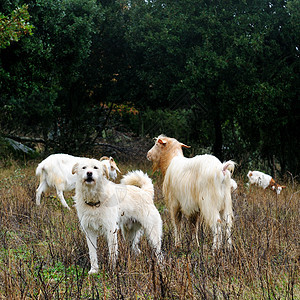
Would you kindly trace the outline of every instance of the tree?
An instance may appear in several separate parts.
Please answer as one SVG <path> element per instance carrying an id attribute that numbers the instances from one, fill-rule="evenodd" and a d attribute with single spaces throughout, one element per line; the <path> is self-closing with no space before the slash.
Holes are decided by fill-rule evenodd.
<path id="1" fill-rule="evenodd" d="M 128 24 L 127 39 L 134 54 L 134 67 L 137 79 L 144 90 L 144 103 L 157 107 L 172 106 L 175 102 L 178 108 L 187 104 L 176 100 L 181 99 L 178 95 L 186 95 L 187 102 L 193 105 L 196 117 L 188 130 L 194 130 L 196 140 L 202 143 L 199 122 L 205 120 L 213 130 L 209 133 L 215 155 L 222 159 L 224 155 L 241 159 L 249 152 L 261 154 L 261 158 L 270 161 L 274 154 L 279 161 L 284 171 L 288 149 L 292 142 L 285 145 L 283 137 L 288 132 L 291 139 L 295 140 L 295 133 L 291 129 L 295 127 L 294 111 L 297 95 L 295 87 L 299 78 L 297 70 L 299 66 L 299 51 L 297 47 L 299 36 L 299 22 L 295 15 L 297 5 L 295 1 L 199 1 L 189 0 L 184 2 L 176 1 L 131 1 Z M 293 146 L 294 151 L 298 148 Z"/>
<path id="2" fill-rule="evenodd" d="M 299 3 L 295 0 L 251 1 L 237 0 L 220 1 L 194 0 L 179 1 L 159 0 L 154 1 L 132 0 L 83 0 L 44 1 L 36 0 L 30 2 L 28 9 L 34 26 L 33 35 L 25 35 L 18 43 L 12 42 L 10 46 L 0 51 L 1 117 L 2 128 L 8 131 L 16 128 L 27 133 L 42 134 L 45 140 L 57 145 L 60 151 L 72 151 L 92 142 L 106 124 L 107 116 L 103 108 L 108 106 L 107 115 L 115 103 L 120 104 L 131 102 L 144 114 L 159 108 L 160 114 L 149 113 L 149 120 L 163 115 L 162 110 L 168 109 L 168 114 L 176 113 L 176 118 L 185 108 L 186 126 L 186 137 L 205 148 L 212 146 L 214 154 L 220 158 L 234 159 L 244 163 L 254 163 L 258 158 L 268 163 L 263 167 L 270 169 L 271 165 L 280 166 L 283 173 L 287 170 L 298 173 L 299 160 L 297 136 L 299 101 Z M 8 15 L 13 9 L 10 3 L 19 3 L 15 0 L 6 3 L 2 14 Z M 177 124 L 168 128 L 176 128 Z"/>
<path id="3" fill-rule="evenodd" d="M 17 41 L 24 35 L 31 35 L 33 27 L 29 22 L 30 17 L 28 11 L 28 5 L 25 4 L 21 7 L 13 10 L 10 17 L 4 15 L 4 14 L 0 13 L 0 49 L 3 49 L 9 46 L 13 41 Z"/>
<path id="4" fill-rule="evenodd" d="M 24 38 L 18 43 L 11 46 L 1 52 L 1 87 L 2 93 L 1 100 L 3 127 L 7 131 L 14 129 L 25 133 L 42 134 L 45 141 L 65 151 L 76 151 L 81 143 L 85 144 L 90 136 L 90 129 L 94 123 L 90 125 L 88 121 L 92 121 L 91 114 L 94 109 L 89 100 L 88 91 L 84 83 L 84 75 L 89 72 L 89 68 L 86 64 L 91 52 L 92 38 L 95 31 L 95 22 L 101 22 L 101 7 L 94 1 L 87 0 L 83 1 L 75 0 L 55 1 L 51 0 L 41 1 L 31 1 L 29 9 L 35 29 L 32 36 Z M 13 123 L 9 120 L 22 120 Z M 95 115 L 95 123 L 99 115 Z"/>

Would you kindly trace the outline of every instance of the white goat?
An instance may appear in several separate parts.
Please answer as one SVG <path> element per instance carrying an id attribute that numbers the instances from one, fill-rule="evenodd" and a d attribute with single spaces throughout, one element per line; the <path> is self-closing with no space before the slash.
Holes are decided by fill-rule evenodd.
<path id="1" fill-rule="evenodd" d="M 234 192 L 237 188 L 238 187 L 236 181 L 233 179 L 231 179 L 231 192 Z"/>
<path id="2" fill-rule="evenodd" d="M 40 205 L 41 196 L 44 191 L 44 193 L 50 188 L 55 188 L 57 195 L 61 202 L 64 207 L 70 209 L 64 198 L 63 191 L 70 191 L 75 189 L 77 175 L 72 173 L 72 169 L 75 164 L 86 158 L 72 156 L 67 154 L 52 154 L 42 161 L 38 166 L 36 170 L 36 176 L 39 176 L 40 180 L 39 186 L 36 191 L 36 204 Z M 120 172 L 120 171 L 112 157 L 102 157 L 100 160 L 106 165 L 109 171 L 109 175 L 113 180 L 118 176 L 116 171 Z"/>
<path id="3" fill-rule="evenodd" d="M 221 225 L 225 223 L 227 236 L 228 247 L 230 248 L 232 244 L 231 237 L 231 231 L 233 216 L 231 193 L 231 188 L 234 188 L 234 184 L 231 180 L 231 172 L 233 172 L 235 163 L 230 160 L 222 164 L 216 156 L 208 155 L 201 155 L 191 158 L 184 158 L 182 148 L 190 148 L 174 139 L 161 135 L 156 140 L 155 145 L 147 152 L 147 159 L 153 162 L 153 171 L 160 169 L 164 177 L 163 186 L 163 192 L 166 203 L 171 215 L 171 219 L 174 226 L 176 246 L 180 241 L 180 231 L 181 215 L 184 214 L 187 218 L 197 215 L 196 228 L 196 236 L 198 244 L 197 234 L 198 230 L 198 218 L 200 215 L 211 229 L 213 234 L 213 250 L 221 247 L 222 235 Z"/>
<path id="4" fill-rule="evenodd" d="M 282 189 L 286 188 L 286 186 L 282 186 L 275 182 L 275 180 L 269 175 L 259 171 L 249 171 L 247 175 L 249 182 L 248 184 L 254 184 L 263 188 L 263 189 L 270 188 L 275 191 L 279 195 L 282 190 Z"/>

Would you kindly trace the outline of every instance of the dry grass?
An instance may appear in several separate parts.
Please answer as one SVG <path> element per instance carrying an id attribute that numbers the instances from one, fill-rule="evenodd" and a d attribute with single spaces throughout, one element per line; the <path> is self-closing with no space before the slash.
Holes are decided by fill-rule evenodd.
<path id="1" fill-rule="evenodd" d="M 254 188 L 249 192 L 239 180 L 239 190 L 233 195 L 235 218 L 233 233 L 234 250 L 230 252 L 221 251 L 213 255 L 211 251 L 211 234 L 203 227 L 199 234 L 201 245 L 198 249 L 193 238 L 191 225 L 185 222 L 182 237 L 182 247 L 176 249 L 169 215 L 165 208 L 161 192 L 161 179 L 158 175 L 153 176 L 156 190 L 155 202 L 162 216 L 164 224 L 163 248 L 165 257 L 164 267 L 158 267 L 144 238 L 141 245 L 142 255 L 133 258 L 126 243 L 120 237 L 119 242 L 119 258 L 116 270 L 109 269 L 107 243 L 100 237 L 98 253 L 101 271 L 95 276 L 87 276 L 90 265 L 85 237 L 80 230 L 75 210 L 68 211 L 62 207 L 54 193 L 42 199 L 41 207 L 35 206 L 35 190 L 37 186 L 37 180 L 34 175 L 36 164 L 31 163 L 25 167 L 20 167 L 16 164 L 0 171 L 0 200 L 1 204 L 0 217 L 0 299 L 230 299 L 300 299 L 299 276 L 299 243 L 300 239 L 299 224 L 299 186 L 290 186 L 279 196 L 272 192 Z M 138 165 L 119 164 L 124 174 L 128 169 L 141 168 L 151 174 L 149 165 Z M 68 203 L 72 204 L 71 193 L 66 195 Z"/>

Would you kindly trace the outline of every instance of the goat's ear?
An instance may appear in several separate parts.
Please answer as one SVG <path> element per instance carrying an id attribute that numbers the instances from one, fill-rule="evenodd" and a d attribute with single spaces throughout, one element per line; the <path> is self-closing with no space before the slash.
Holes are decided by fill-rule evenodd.
<path id="1" fill-rule="evenodd" d="M 158 139 L 157 142 L 162 145 L 165 146 L 166 144 L 166 142 L 161 139 Z"/>
<path id="2" fill-rule="evenodd" d="M 188 146 L 182 143 L 180 143 L 180 146 L 184 148 L 191 148 L 191 146 Z"/>
<path id="3" fill-rule="evenodd" d="M 74 174 L 78 172 L 78 168 L 79 164 L 77 163 L 73 166 L 72 170 L 72 174 Z"/>
<path id="4" fill-rule="evenodd" d="M 286 186 L 281 186 L 282 189 L 286 188 Z"/>

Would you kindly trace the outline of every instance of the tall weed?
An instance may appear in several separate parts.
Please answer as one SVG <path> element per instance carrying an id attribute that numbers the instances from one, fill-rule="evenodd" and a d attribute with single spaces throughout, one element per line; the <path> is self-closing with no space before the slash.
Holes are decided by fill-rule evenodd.
<path id="1" fill-rule="evenodd" d="M 37 186 L 37 179 L 34 175 L 35 164 L 29 164 L 25 167 L 13 166 L 0 172 L 0 299 L 280 299 L 296 299 L 300 297 L 299 279 L 299 242 L 300 238 L 299 223 L 299 186 L 294 183 L 278 196 L 271 191 L 254 187 L 249 190 L 244 186 L 242 179 L 237 179 L 239 187 L 233 195 L 233 203 L 235 218 L 232 236 L 234 249 L 230 251 L 221 250 L 213 254 L 211 250 L 211 233 L 202 225 L 199 232 L 200 248 L 196 246 L 193 232 L 194 225 L 184 220 L 181 246 L 176 248 L 174 244 L 174 236 L 169 214 L 165 207 L 161 191 L 161 176 L 153 175 L 155 186 L 155 202 L 162 216 L 164 229 L 163 248 L 165 261 L 163 266 L 158 266 L 144 237 L 141 242 L 142 253 L 137 257 L 132 254 L 127 243 L 119 235 L 119 257 L 116 269 L 110 269 L 106 241 L 101 237 L 98 242 L 99 274 L 92 276 L 87 275 L 90 266 L 87 247 L 84 235 L 79 226 L 75 210 L 68 211 L 63 208 L 53 192 L 46 195 L 39 207 L 35 205 L 35 190 Z M 66 195 L 67 201 L 72 205 L 72 193 Z M 146 166 L 136 166 L 143 169 L 151 173 Z M 127 169 L 136 167 L 132 164 L 127 166 Z M 123 173 L 127 172 L 124 164 Z"/>

